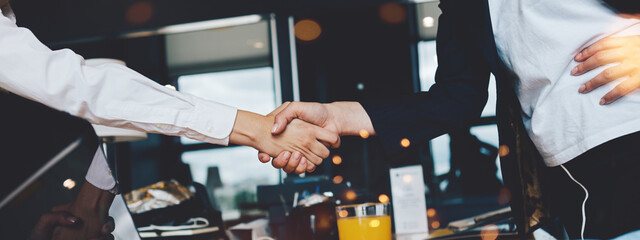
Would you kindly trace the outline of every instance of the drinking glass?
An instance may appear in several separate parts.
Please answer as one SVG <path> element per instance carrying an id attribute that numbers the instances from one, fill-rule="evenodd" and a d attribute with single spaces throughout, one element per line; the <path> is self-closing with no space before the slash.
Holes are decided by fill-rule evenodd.
<path id="1" fill-rule="evenodd" d="M 336 207 L 337 223 L 340 240 L 392 240 L 391 227 L 391 220 L 389 214 L 389 203 L 365 203 L 361 204 L 338 206 Z"/>

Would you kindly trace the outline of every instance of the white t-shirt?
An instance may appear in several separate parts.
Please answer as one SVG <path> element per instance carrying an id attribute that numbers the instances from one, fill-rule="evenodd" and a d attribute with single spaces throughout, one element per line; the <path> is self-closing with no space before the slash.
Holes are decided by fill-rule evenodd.
<path id="1" fill-rule="evenodd" d="M 84 59 L 69 49 L 52 51 L 39 41 L 28 29 L 17 27 L 11 9 L 7 7 L 0 9 L 0 75 L 0 87 L 21 96 L 85 119 L 94 124 L 138 130 L 146 132 L 185 136 L 197 140 L 215 144 L 226 145 L 235 122 L 237 112 L 236 108 L 204 99 L 167 88 L 122 65 L 111 63 L 94 66 L 85 65 Z M 98 188 L 109 190 L 115 185 L 109 171 L 102 152 L 98 149 L 86 179 Z"/>
<path id="2" fill-rule="evenodd" d="M 520 78 L 516 88 L 523 112 L 522 117 L 529 134 L 548 166 L 555 166 L 565 163 L 592 148 L 608 141 L 640 130 L 640 92 L 630 94 L 609 105 L 599 105 L 600 99 L 616 85 L 621 79 L 585 94 L 577 92 L 580 86 L 610 66 L 603 66 L 580 76 L 571 76 L 570 71 L 579 63 L 573 60 L 578 52 L 601 38 L 612 35 L 640 35 L 640 21 L 617 16 L 614 11 L 598 0 L 489 0 L 490 13 L 494 36 L 500 57 Z"/>

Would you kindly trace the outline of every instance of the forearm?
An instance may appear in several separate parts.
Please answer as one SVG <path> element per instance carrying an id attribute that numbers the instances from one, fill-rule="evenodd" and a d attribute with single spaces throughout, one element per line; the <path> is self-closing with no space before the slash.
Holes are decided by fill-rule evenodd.
<path id="1" fill-rule="evenodd" d="M 67 49 L 52 51 L 43 44 L 27 29 L 18 27 L 6 17 L 0 15 L 0 80 L 0 87 L 21 96 L 85 119 L 95 124 L 132 129 L 163 134 L 184 136 L 197 140 L 226 146 L 236 112 L 235 108 L 169 89 L 122 65 L 110 63 L 94 65 L 88 64 L 82 57 Z"/>
<path id="2" fill-rule="evenodd" d="M 375 135 L 376 133 L 370 118 L 365 110 L 359 102 L 334 102 L 329 104 L 325 104 L 331 114 L 332 119 L 336 124 L 340 136 L 360 135 L 360 131 L 365 130 L 371 135 Z"/>

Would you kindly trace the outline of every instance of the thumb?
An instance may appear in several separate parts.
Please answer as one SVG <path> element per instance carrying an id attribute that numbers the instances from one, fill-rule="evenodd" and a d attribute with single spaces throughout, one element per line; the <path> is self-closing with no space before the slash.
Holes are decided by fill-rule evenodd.
<path id="1" fill-rule="evenodd" d="M 259 161 L 263 163 L 266 163 L 270 161 L 271 159 L 271 158 L 267 153 L 263 152 L 259 152 L 258 157 Z"/>
<path id="2" fill-rule="evenodd" d="M 272 134 L 277 135 L 281 133 L 285 130 L 287 124 L 294 119 L 299 117 L 298 116 L 300 111 L 299 110 L 299 103 L 294 102 L 289 104 L 285 107 L 278 113 L 276 115 L 274 121 L 274 125 L 272 130 Z"/>

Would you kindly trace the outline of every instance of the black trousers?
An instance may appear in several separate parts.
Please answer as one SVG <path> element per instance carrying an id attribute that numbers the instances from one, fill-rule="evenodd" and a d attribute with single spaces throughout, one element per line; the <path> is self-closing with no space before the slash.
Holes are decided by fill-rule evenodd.
<path id="1" fill-rule="evenodd" d="M 592 149 L 563 165 L 571 175 L 588 190 L 588 199 L 585 206 L 586 220 L 584 237 L 591 239 L 609 239 L 636 230 L 640 229 L 640 131 L 607 142 Z M 585 196 L 585 192 L 583 188 L 571 179 L 567 173 L 561 166 L 550 168 L 552 211 L 560 216 L 561 221 L 571 239 L 580 239 L 583 221 L 582 207 Z"/>

